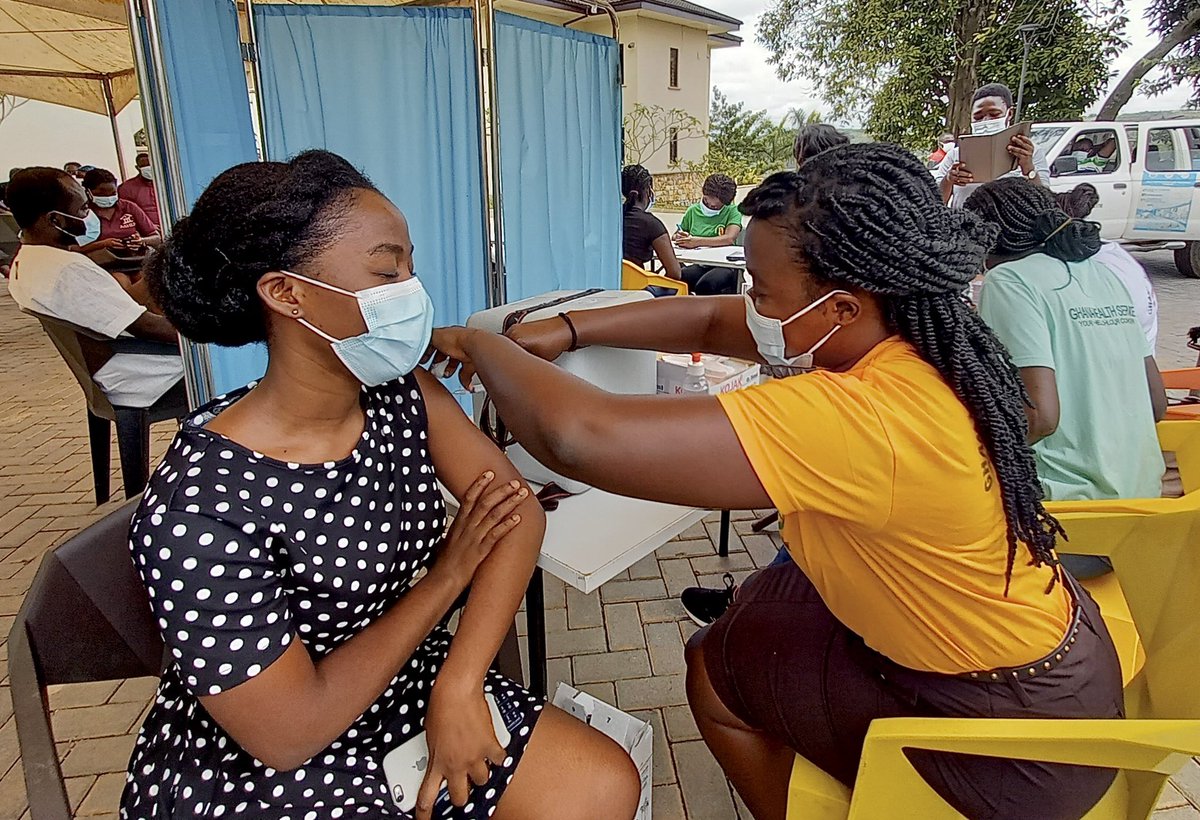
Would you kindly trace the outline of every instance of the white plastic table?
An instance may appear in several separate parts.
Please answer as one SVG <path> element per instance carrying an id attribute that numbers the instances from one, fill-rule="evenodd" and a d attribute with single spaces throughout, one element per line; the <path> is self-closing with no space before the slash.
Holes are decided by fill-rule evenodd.
<path id="1" fill-rule="evenodd" d="M 682 264 L 698 264 L 731 268 L 745 270 L 744 248 L 739 246 L 707 247 L 692 249 L 684 249 L 677 246 L 674 248 L 676 257 Z M 742 257 L 733 261 L 727 257 L 731 255 Z"/>
<path id="2" fill-rule="evenodd" d="M 594 488 L 560 501 L 558 509 L 547 513 L 547 528 L 540 556 L 526 593 L 530 681 L 529 690 L 536 695 L 545 696 L 547 688 L 545 614 L 543 570 L 585 593 L 590 593 L 704 518 L 710 511 L 619 496 Z M 722 513 L 721 554 L 727 554 L 728 513 Z M 444 491 L 450 510 L 456 510 L 457 502 Z"/>

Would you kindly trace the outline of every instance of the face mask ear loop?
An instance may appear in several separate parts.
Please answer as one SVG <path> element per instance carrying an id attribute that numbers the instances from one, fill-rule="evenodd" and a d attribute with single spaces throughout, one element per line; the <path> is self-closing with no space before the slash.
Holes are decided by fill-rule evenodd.
<path id="1" fill-rule="evenodd" d="M 842 325 L 838 324 L 833 327 L 830 331 L 810 348 L 804 355 L 811 356 L 820 348 L 837 332 L 842 329 Z"/>
<path id="2" fill-rule="evenodd" d="M 300 324 L 327 341 L 332 344 L 342 341 L 324 332 L 303 318 L 297 318 L 296 321 Z"/>

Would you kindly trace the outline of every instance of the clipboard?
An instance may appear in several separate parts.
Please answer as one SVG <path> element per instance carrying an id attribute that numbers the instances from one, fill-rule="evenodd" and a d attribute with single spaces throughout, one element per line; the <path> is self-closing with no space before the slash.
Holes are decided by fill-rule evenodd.
<path id="1" fill-rule="evenodd" d="M 994 134 L 986 135 L 964 135 L 958 139 L 959 159 L 971 173 L 976 183 L 985 183 L 997 179 L 1014 170 L 1017 166 L 1017 159 L 1006 151 L 1012 137 L 1018 134 L 1029 136 L 1032 124 L 1028 121 L 1023 121 Z"/>

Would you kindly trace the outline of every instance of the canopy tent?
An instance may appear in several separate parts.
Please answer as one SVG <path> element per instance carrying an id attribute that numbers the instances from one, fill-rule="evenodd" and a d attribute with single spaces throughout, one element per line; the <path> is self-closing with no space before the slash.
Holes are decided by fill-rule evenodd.
<path id="1" fill-rule="evenodd" d="M 119 165 L 125 167 L 115 116 L 139 94 L 124 0 L 0 0 L 0 93 L 53 103 L 106 116 L 111 121 Z"/>

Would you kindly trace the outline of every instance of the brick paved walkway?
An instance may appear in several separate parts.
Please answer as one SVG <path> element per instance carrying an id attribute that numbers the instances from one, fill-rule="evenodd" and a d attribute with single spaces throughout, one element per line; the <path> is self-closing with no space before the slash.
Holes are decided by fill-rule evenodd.
<path id="1" fill-rule="evenodd" d="M 717 558 L 713 544 L 716 517 L 694 528 L 589 597 L 549 579 L 546 598 L 551 684 L 564 680 L 650 720 L 655 726 L 654 815 L 657 820 L 750 820 L 699 737 L 685 703 L 681 646 L 692 630 L 674 596 L 697 581 L 715 586 L 724 570 L 740 578 L 774 558 L 778 535 L 749 535 L 752 513 L 737 513 L 729 560 Z M 18 312 L 0 283 L 0 538 L 0 638 L 5 638 L 43 553 L 121 503 L 120 477 L 114 461 L 114 500 L 98 510 L 93 504 L 84 408 L 78 387 L 36 324 Z M 55 730 L 72 801 L 79 817 L 114 817 L 126 762 L 155 682 L 143 679 L 118 683 L 73 686 L 51 693 Z M 1194 356 L 1182 343 L 1182 331 L 1199 321 L 1200 282 L 1178 278 L 1164 253 L 1142 257 L 1156 279 L 1162 304 L 1160 355 L 1164 368 L 1194 364 Z M 29 818 L 5 669 L 0 671 L 0 820 Z M 1193 762 L 1164 796 L 1157 820 L 1200 820 L 1200 766 Z M 155 427 L 153 456 L 156 460 L 173 432 L 170 424 Z M 0 663 L 7 663 L 7 643 L 1 643 Z"/>

